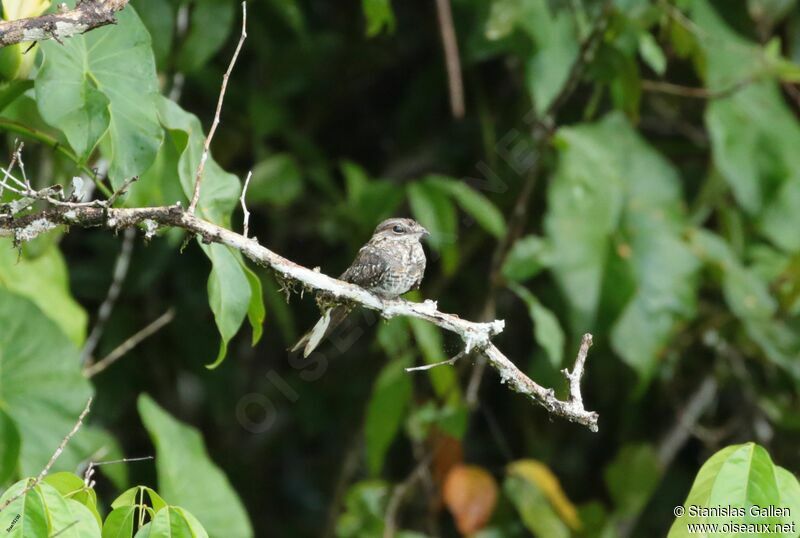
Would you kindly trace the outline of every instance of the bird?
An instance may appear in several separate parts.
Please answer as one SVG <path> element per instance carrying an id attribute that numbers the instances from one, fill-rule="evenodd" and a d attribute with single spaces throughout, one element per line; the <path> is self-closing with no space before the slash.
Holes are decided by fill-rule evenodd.
<path id="1" fill-rule="evenodd" d="M 420 286 L 425 272 L 426 258 L 421 242 L 422 238 L 430 235 L 427 229 L 412 219 L 406 218 L 389 218 L 377 225 L 370 240 L 360 249 L 351 265 L 340 275 L 339 279 L 360 286 L 384 299 L 393 299 Z M 347 316 L 352 309 L 348 304 L 324 307 L 321 319 L 291 348 L 289 352 L 295 352 L 302 348 L 304 357 L 308 357 L 324 338 L 328 336 Z"/>

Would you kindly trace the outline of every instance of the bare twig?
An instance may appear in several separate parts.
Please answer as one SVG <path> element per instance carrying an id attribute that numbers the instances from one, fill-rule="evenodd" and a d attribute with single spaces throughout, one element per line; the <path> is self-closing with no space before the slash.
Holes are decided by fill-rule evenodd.
<path id="1" fill-rule="evenodd" d="M 300 283 L 303 287 L 328 294 L 342 302 L 350 302 L 378 312 L 385 318 L 408 316 L 425 320 L 458 335 L 463 341 L 465 352 L 479 351 L 486 356 L 489 364 L 499 373 L 502 382 L 544 407 L 551 413 L 586 426 L 593 431 L 597 430 L 597 414 L 584 409 L 573 393 L 569 401 L 558 400 L 552 389 L 546 389 L 529 378 L 491 343 L 491 338 L 503 330 L 504 322 L 499 320 L 483 323 L 471 322 L 438 310 L 435 301 L 415 303 L 400 299 L 383 299 L 358 286 L 332 278 L 322 273 L 299 265 L 271 251 L 254 240 L 199 218 L 179 206 L 140 208 L 98 208 L 88 203 L 81 207 L 54 207 L 11 220 L 0 220 L 0 235 L 11 235 L 18 242 L 28 240 L 60 225 L 87 227 L 100 226 L 113 229 L 137 226 L 147 222 L 164 227 L 177 227 L 198 235 L 205 243 L 219 243 L 239 251 L 257 264 L 270 268 L 282 279 Z M 583 369 L 581 364 L 571 375 L 576 376 Z"/>
<path id="2" fill-rule="evenodd" d="M 37 477 L 33 478 L 24 489 L 14 496 L 5 501 L 0 507 L 0 512 L 6 508 L 19 498 L 25 495 L 42 481 L 56 461 L 63 452 L 66 446 L 78 431 L 82 425 L 83 421 L 90 410 L 93 398 L 92 400 L 91 396 L 88 400 L 84 409 L 79 416 L 71 431 L 65 436 L 48 462 Z"/>
<path id="3" fill-rule="evenodd" d="M 450 0 L 436 0 L 437 13 L 442 43 L 445 56 L 450 100 L 452 116 L 457 119 L 463 118 L 465 111 L 464 90 L 461 66 L 459 56 L 459 51 L 451 7 Z"/>
<path id="4" fill-rule="evenodd" d="M 581 408 L 583 407 L 582 398 L 580 388 L 580 382 L 583 375 L 585 363 L 588 353 L 588 351 L 592 344 L 592 335 L 587 333 L 583 335 L 579 351 L 571 373 L 566 368 L 561 371 L 569 379 L 569 385 L 570 401 L 574 403 Z"/>
<path id="5" fill-rule="evenodd" d="M 61 43 L 63 39 L 103 26 L 117 22 L 114 15 L 128 4 L 128 0 L 95 0 L 78 2 L 74 9 L 46 14 L 39 17 L 0 22 L 0 47 L 5 47 L 16 43 L 41 41 L 53 38 Z"/>
<path id="6" fill-rule="evenodd" d="M 430 463 L 434 453 L 433 451 L 428 451 L 426 455 L 420 459 L 418 463 L 404 481 L 398 484 L 393 488 L 391 496 L 387 504 L 385 515 L 385 522 L 383 538 L 394 538 L 397 531 L 397 515 L 405 497 L 416 482 L 425 476 L 425 471 Z"/>
<path id="7" fill-rule="evenodd" d="M 429 370 L 435 367 L 443 365 L 451 365 L 461 358 L 466 354 L 462 351 L 453 357 L 447 360 L 431 364 L 423 365 L 422 366 L 405 368 L 406 372 L 418 371 L 422 371 Z"/>
<path id="8" fill-rule="evenodd" d="M 125 194 L 130 185 L 140 178 L 137 176 L 132 176 L 124 181 L 122 185 L 116 190 L 112 194 L 105 202 L 106 205 L 110 207 L 114 204 L 119 197 Z"/>
<path id="9" fill-rule="evenodd" d="M 78 520 L 74 520 L 68 525 L 50 536 L 49 538 L 55 538 L 61 535 L 68 530 L 74 526 L 78 523 Z"/>
<path id="10" fill-rule="evenodd" d="M 667 94 L 681 97 L 712 100 L 729 97 L 755 81 L 756 77 L 750 76 L 729 86 L 721 90 L 711 90 L 707 88 L 697 87 L 689 87 L 675 84 L 663 81 L 658 81 L 643 79 L 641 82 L 641 86 L 644 91 Z"/>
<path id="11" fill-rule="evenodd" d="M 153 456 L 149 455 L 149 456 L 130 458 L 125 458 L 114 460 L 95 462 L 90 462 L 84 474 L 84 483 L 86 487 L 94 487 L 93 475 L 96 467 L 115 464 L 137 462 L 153 460 Z"/>
<path id="12" fill-rule="evenodd" d="M 98 311 L 97 319 L 86 341 L 81 353 L 82 363 L 88 365 L 101 337 L 105 327 L 120 294 L 123 284 L 128 272 L 132 255 L 136 229 L 130 228 L 124 231 L 122 245 L 114 266 L 112 277 L 112 281 L 105 298 Z"/>
<path id="13" fill-rule="evenodd" d="M 249 223 L 250 213 L 246 205 L 246 194 L 249 183 L 252 176 L 252 170 L 248 174 L 244 183 L 240 199 L 242 209 L 243 213 L 243 236 L 247 239 L 249 232 Z"/>
<path id="14" fill-rule="evenodd" d="M 83 372 L 86 377 L 90 378 L 103 371 L 138 345 L 168 324 L 174 319 L 174 311 L 169 308 L 165 313 L 129 338 L 113 350 L 104 358 L 93 364 L 89 364 L 85 367 Z"/>
<path id="15" fill-rule="evenodd" d="M 227 87 L 228 81 L 247 35 L 246 31 L 247 13 L 245 0 L 242 3 L 242 25 L 240 38 L 230 62 L 228 68 L 223 77 L 214 118 L 211 127 L 205 140 L 203 152 L 195 174 L 195 182 L 193 195 L 188 209 L 189 213 L 194 213 L 200 197 L 200 192 L 203 174 L 210 150 L 210 145 L 220 121 L 220 117 Z"/>
<path id="16" fill-rule="evenodd" d="M 16 164 L 17 158 L 19 153 L 15 150 L 13 153 L 12 158 L 8 166 L 8 170 L 4 171 L 4 179 L 0 183 L 0 198 L 2 198 L 4 188 L 6 187 L 6 181 L 13 177 L 11 174 Z"/>

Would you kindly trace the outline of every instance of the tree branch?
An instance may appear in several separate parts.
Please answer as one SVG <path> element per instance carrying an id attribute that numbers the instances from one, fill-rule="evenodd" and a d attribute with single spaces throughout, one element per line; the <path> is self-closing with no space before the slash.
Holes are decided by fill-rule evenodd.
<path id="1" fill-rule="evenodd" d="M 557 399 L 552 389 L 544 388 L 526 376 L 491 342 L 491 338 L 503 331 L 505 321 L 497 320 L 486 323 L 478 323 L 464 320 L 455 315 L 438 311 L 436 302 L 427 300 L 422 303 L 414 303 L 401 299 L 385 300 L 358 286 L 332 278 L 322 273 L 299 265 L 275 253 L 249 238 L 199 218 L 178 205 L 165 207 L 137 208 L 107 208 L 87 203 L 57 206 L 17 218 L 0 218 L 0 235 L 12 236 L 16 243 L 29 240 L 58 226 L 103 227 L 116 230 L 140 225 L 150 232 L 155 226 L 180 228 L 198 235 L 205 243 L 219 243 L 239 251 L 255 263 L 275 271 L 279 278 L 298 283 L 307 288 L 327 293 L 341 301 L 354 303 L 378 312 L 385 318 L 408 316 L 425 320 L 458 335 L 464 343 L 464 352 L 480 351 L 500 376 L 502 383 L 507 383 L 511 389 L 524 395 L 546 408 L 549 412 L 597 431 L 598 414 L 583 409 L 579 383 L 591 336 L 585 336 L 575 368 L 568 376 L 570 383 L 570 400 L 564 401 Z"/>
<path id="2" fill-rule="evenodd" d="M 242 24 L 240 37 L 228 67 L 223 77 L 214 118 L 211 126 L 204 142 L 203 152 L 195 174 L 195 181 L 194 188 L 188 211 L 193 214 L 200 199 L 201 185 L 204 171 L 207 160 L 209 156 L 210 146 L 220 121 L 220 117 L 228 82 L 247 35 L 246 29 L 247 19 L 246 1 L 242 1 Z"/>
<path id="3" fill-rule="evenodd" d="M 83 425 L 83 421 L 90 410 L 93 399 L 91 396 L 87 402 L 84 409 L 79 416 L 71 431 L 64 437 L 47 463 L 40 473 L 34 478 L 30 480 L 24 489 L 17 494 L 5 501 L 0 507 L 0 512 L 6 508 L 15 501 L 25 495 L 39 484 L 44 478 L 50 470 L 56 461 L 61 455 L 69 442 Z"/>
<path id="4" fill-rule="evenodd" d="M 63 10 L 33 18 L 28 18 L 9 21 L 0 21 L 0 48 L 23 42 L 31 42 L 54 39 L 60 42 L 64 39 L 103 26 L 116 23 L 115 14 L 128 4 L 128 0 L 79 0 L 75 8 L 71 10 Z"/>
<path id="5" fill-rule="evenodd" d="M 450 0 L 436 0 L 436 5 L 442 44 L 445 56 L 451 111 L 453 117 L 457 119 L 463 118 L 465 113 L 464 87 L 458 45 Z"/>

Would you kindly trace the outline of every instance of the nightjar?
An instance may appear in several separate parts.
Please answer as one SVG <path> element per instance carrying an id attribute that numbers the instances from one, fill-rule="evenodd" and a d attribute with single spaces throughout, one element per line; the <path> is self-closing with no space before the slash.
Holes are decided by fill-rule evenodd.
<path id="1" fill-rule="evenodd" d="M 383 298 L 395 298 L 411 290 L 419 288 L 425 271 L 426 258 L 420 241 L 422 237 L 429 235 L 428 231 L 414 220 L 402 218 L 390 218 L 380 223 L 376 228 L 371 238 L 359 251 L 349 268 L 338 279 L 358 285 Z M 304 356 L 307 357 L 318 345 L 326 337 L 346 318 L 352 307 L 344 304 L 324 309 L 322 317 L 313 328 L 300 339 L 289 351 L 295 352 L 304 346 Z"/>

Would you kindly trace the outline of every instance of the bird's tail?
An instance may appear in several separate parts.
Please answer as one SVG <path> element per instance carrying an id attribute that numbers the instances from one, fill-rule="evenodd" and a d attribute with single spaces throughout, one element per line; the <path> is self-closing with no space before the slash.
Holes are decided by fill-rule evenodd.
<path id="1" fill-rule="evenodd" d="M 290 348 L 290 352 L 295 352 L 302 348 L 304 357 L 308 357 L 325 337 L 330 335 L 341 322 L 346 318 L 350 311 L 350 307 L 340 305 L 330 308 L 325 309 L 321 318 L 295 345 Z"/>

